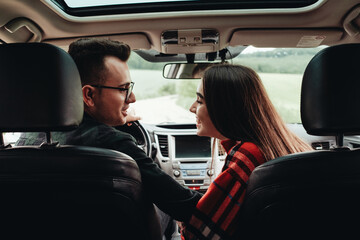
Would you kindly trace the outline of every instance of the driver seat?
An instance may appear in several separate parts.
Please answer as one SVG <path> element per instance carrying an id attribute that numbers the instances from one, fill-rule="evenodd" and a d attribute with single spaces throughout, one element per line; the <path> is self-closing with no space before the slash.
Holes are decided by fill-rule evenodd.
<path id="1" fill-rule="evenodd" d="M 135 161 L 125 154 L 111 150 L 91 147 L 73 146 L 63 146 L 51 141 L 51 131 L 66 131 L 74 129 L 81 123 L 83 115 L 83 104 L 80 77 L 74 61 L 65 51 L 52 45 L 41 43 L 0 44 L 0 103 L 0 129 L 1 133 L 0 150 L 0 200 L 1 224 L 0 238 L 10 239 L 49 239 L 53 238 L 78 239 L 161 239 L 159 222 L 152 203 L 146 201 L 143 192 L 140 172 Z M 47 141 L 40 146 L 22 146 L 16 147 L 4 144 L 2 132 L 46 132 Z"/>
<path id="2" fill-rule="evenodd" d="M 301 115 L 304 128 L 309 134 L 321 136 L 335 136 L 338 144 L 332 149 L 287 155 L 270 161 L 256 168 L 252 173 L 249 180 L 245 199 L 242 208 L 242 226 L 244 235 L 239 237 L 251 239 L 333 239 L 337 238 L 341 239 L 358 237 L 358 219 L 360 215 L 360 149 L 352 149 L 344 144 L 344 135 L 360 135 L 360 129 L 360 92 L 359 66 L 358 56 L 360 56 L 360 44 L 348 44 L 325 48 L 312 58 L 306 69 L 303 78 L 301 93 Z"/>

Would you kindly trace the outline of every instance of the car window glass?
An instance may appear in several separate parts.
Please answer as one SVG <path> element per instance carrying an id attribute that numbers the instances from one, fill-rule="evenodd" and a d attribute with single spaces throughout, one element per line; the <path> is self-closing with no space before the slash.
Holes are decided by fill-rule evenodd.
<path id="1" fill-rule="evenodd" d="M 229 62 L 244 65 L 253 68 L 259 75 L 275 107 L 283 119 L 287 123 L 301 123 L 300 114 L 300 95 L 302 76 L 305 69 L 308 63 L 314 55 L 325 47 L 311 48 L 280 48 L 282 49 L 268 48 L 264 49 L 258 48 L 250 47 L 241 54 Z M 164 123 L 195 123 L 195 116 L 188 110 L 196 95 L 196 90 L 199 80 L 171 80 L 162 78 L 162 68 L 165 63 L 151 63 L 142 59 L 136 54 L 132 54 L 129 61 L 129 65 L 132 78 L 136 84 L 134 90 L 137 100 L 137 102 L 133 104 L 137 115 L 142 116 L 142 122 L 147 123 L 157 124 Z"/>

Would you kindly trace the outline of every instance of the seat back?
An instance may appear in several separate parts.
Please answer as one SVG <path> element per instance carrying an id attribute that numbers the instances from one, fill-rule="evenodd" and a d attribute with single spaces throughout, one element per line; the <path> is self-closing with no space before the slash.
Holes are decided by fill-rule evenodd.
<path id="1" fill-rule="evenodd" d="M 344 135 L 360 134 L 360 112 L 356 107 L 360 102 L 359 64 L 357 58 L 360 53 L 360 44 L 351 44 L 329 47 L 322 50 L 311 60 L 306 69 L 303 79 L 301 97 L 301 115 L 304 128 L 309 134 L 336 136 L 338 146 L 330 150 L 293 154 L 272 160 L 256 168 L 252 173 L 249 180 L 245 199 L 242 209 L 242 221 L 245 235 L 250 239 L 271 238 L 291 238 L 324 239 L 339 236 L 343 239 L 347 236 L 357 235 L 357 219 L 360 213 L 360 149 L 353 150 L 343 146 L 343 139 Z"/>
<path id="2" fill-rule="evenodd" d="M 48 142 L 38 146 L 13 147 L 2 144 L 0 151 L 0 187 L 1 237 L 9 234 L 13 238 L 49 238 L 83 239 L 90 238 L 113 239 L 161 239 L 159 222 L 151 202 L 147 202 L 143 193 L 140 171 L 135 161 L 125 154 L 112 150 L 80 146 L 63 146 L 50 141 L 50 131 L 66 131 L 76 128 L 81 122 L 83 114 L 83 106 L 80 77 L 76 65 L 70 56 L 63 50 L 51 45 L 40 43 L 13 44 L 0 45 L 0 103 L 0 132 L 47 132 Z"/>

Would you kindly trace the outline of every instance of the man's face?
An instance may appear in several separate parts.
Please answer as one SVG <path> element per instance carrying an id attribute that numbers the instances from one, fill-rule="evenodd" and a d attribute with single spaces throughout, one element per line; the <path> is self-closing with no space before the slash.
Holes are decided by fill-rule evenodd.
<path id="1" fill-rule="evenodd" d="M 129 104 L 135 102 L 136 100 L 134 93 L 131 94 L 126 102 L 126 91 L 121 91 L 116 89 L 102 88 L 94 88 L 94 92 L 93 99 L 94 105 L 90 113 L 90 115 L 98 121 L 106 124 L 110 126 L 117 126 L 122 125 L 126 123 L 127 109 L 129 108 Z M 104 64 L 106 69 L 105 80 L 102 84 L 104 86 L 124 88 L 128 88 L 131 81 L 129 70 L 127 64 L 116 57 L 110 56 L 104 58 Z"/>

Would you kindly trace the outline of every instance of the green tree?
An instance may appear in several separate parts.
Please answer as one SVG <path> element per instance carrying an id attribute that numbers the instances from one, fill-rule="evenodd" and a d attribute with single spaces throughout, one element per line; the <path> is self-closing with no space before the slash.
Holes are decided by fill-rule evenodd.
<path id="1" fill-rule="evenodd" d="M 177 104 L 182 107 L 186 109 L 188 109 L 193 102 L 195 101 L 196 97 L 196 93 L 198 85 L 200 80 L 183 80 L 178 83 L 177 89 L 178 95 Z"/>
<path id="2" fill-rule="evenodd" d="M 264 52 L 257 52 L 245 54 L 241 54 L 236 58 L 231 61 L 235 64 L 239 64 L 247 66 L 253 69 L 257 72 L 262 73 L 287 73 L 302 74 L 304 71 L 308 63 L 316 53 L 323 49 L 325 47 L 320 47 L 318 48 L 300 48 L 296 49 L 282 48 Z"/>
<path id="3" fill-rule="evenodd" d="M 145 60 L 141 57 L 135 52 L 132 52 L 129 59 L 127 63 L 130 69 L 139 69 L 158 70 L 162 70 L 164 65 L 164 63 L 158 63 L 150 62 Z"/>
<path id="4" fill-rule="evenodd" d="M 176 94 L 176 84 L 173 82 L 169 83 L 168 83 L 164 85 L 160 88 L 158 92 L 159 96 L 172 95 Z"/>

